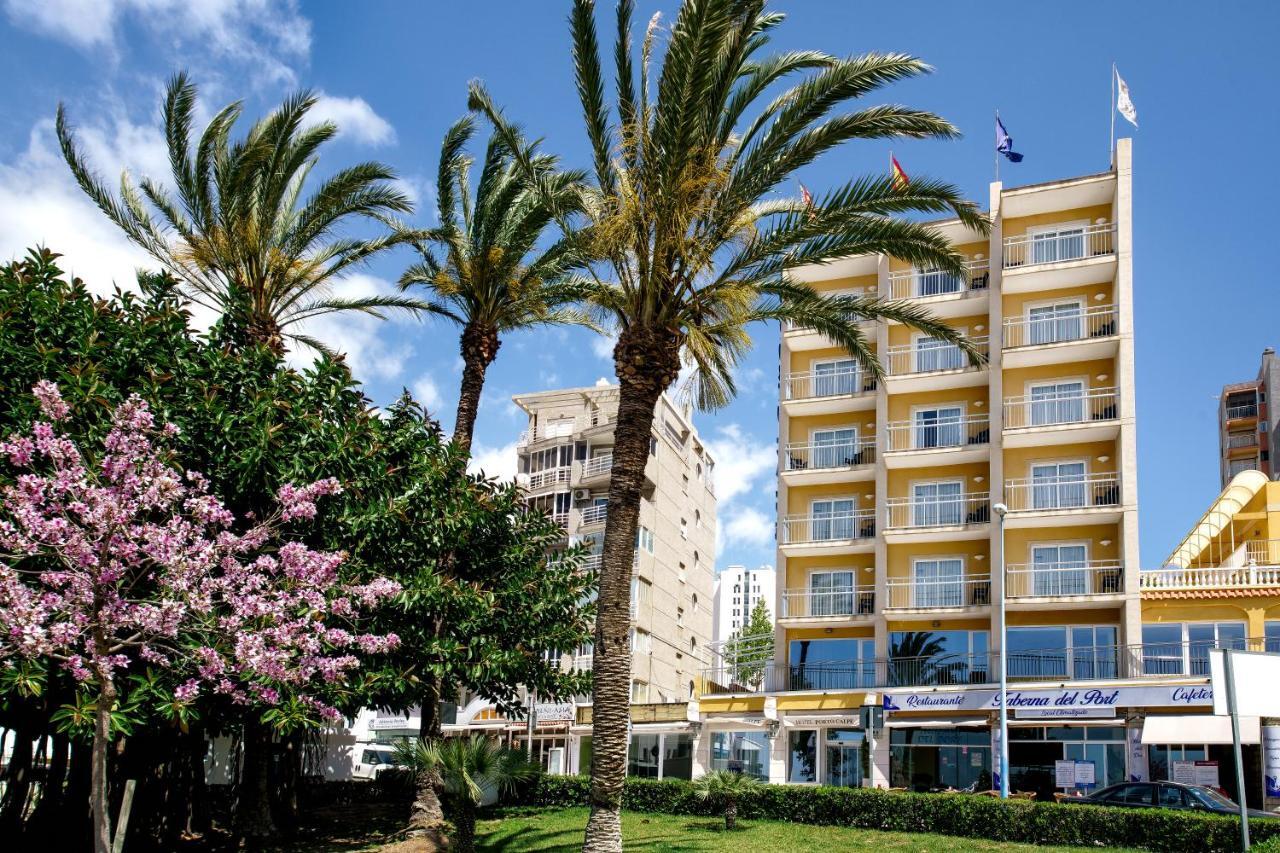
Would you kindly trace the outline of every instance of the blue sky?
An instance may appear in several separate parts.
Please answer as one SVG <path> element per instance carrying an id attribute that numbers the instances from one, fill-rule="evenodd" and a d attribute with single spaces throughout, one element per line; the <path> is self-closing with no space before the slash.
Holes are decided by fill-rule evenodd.
<path id="1" fill-rule="evenodd" d="M 1262 347 L 1278 343 L 1270 202 L 1280 188 L 1272 153 L 1280 133 L 1274 39 L 1280 28 L 1280 6 L 1272 2 L 1003 4 L 792 2 L 773 4 L 790 15 L 774 39 L 777 49 L 814 48 L 837 54 L 898 50 L 920 55 L 937 73 L 887 91 L 883 98 L 942 113 L 966 133 L 961 141 L 897 143 L 894 150 L 907 172 L 946 178 L 983 202 L 992 176 L 992 112 L 998 108 L 1026 161 L 1003 169 L 1006 186 L 1102 171 L 1108 164 L 1108 74 L 1113 59 L 1127 80 L 1143 126 L 1135 136 L 1135 281 L 1142 552 L 1145 566 L 1157 565 L 1218 492 L 1214 411 L 1221 384 L 1253 377 Z M 0 259 L 40 242 L 66 254 L 65 265 L 105 291 L 144 261 L 72 187 L 53 143 L 52 120 L 57 101 L 65 101 L 94 164 L 112 180 L 122 169 L 163 178 L 166 158 L 156 119 L 165 77 L 185 67 L 201 87 L 203 116 L 239 97 L 253 117 L 299 86 L 322 93 L 321 111 L 344 130 L 322 158 L 321 172 L 365 158 L 391 163 L 420 205 L 418 224 L 434 219 L 433 176 L 440 137 L 465 108 L 465 83 L 480 77 L 511 114 L 572 165 L 586 165 L 586 151 L 572 83 L 564 2 L 298 3 L 274 0 L 0 0 Z M 720 459 L 718 487 L 723 545 L 717 564 L 772 562 L 777 332 L 755 328 L 756 349 L 740 369 L 742 395 L 730 408 L 695 420 Z M 451 424 L 459 367 L 454 329 L 407 319 L 384 323 L 356 319 L 331 322 L 313 330 L 346 352 L 373 400 L 383 403 L 408 386 Z M 514 392 L 589 384 L 612 374 L 607 345 L 584 331 L 512 336 L 491 371 L 477 431 L 477 457 L 492 472 L 510 471 L 521 420 L 508 398 Z M 854 175 L 884 168 L 888 145 L 846 145 L 799 175 L 815 194 Z M 345 284 L 352 293 L 386 290 L 410 258 L 388 255 Z M 637 0 L 637 27 L 660 9 L 668 22 L 676 3 Z"/>

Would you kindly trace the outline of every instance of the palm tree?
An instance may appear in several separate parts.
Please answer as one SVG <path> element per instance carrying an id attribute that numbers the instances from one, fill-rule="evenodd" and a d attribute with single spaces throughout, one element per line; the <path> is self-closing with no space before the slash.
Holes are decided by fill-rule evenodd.
<path id="1" fill-rule="evenodd" d="M 740 800 L 762 785 L 757 779 L 738 772 L 725 770 L 713 770 L 694 780 L 693 790 L 698 799 L 709 800 L 719 805 L 723 812 L 726 831 L 733 831 L 736 827 L 737 811 Z"/>
<path id="2" fill-rule="evenodd" d="M 982 232 L 989 226 L 978 210 L 950 185 L 918 176 L 899 189 L 889 175 L 858 178 L 814 200 L 782 198 L 777 192 L 802 167 L 846 140 L 861 139 L 954 137 L 956 128 L 934 114 L 891 104 L 837 111 L 888 84 L 925 73 L 930 68 L 913 56 L 879 53 L 841 59 L 809 50 L 760 55 L 783 15 L 765 10 L 765 0 L 684 0 L 671 29 L 654 89 L 649 76 L 658 19 L 652 21 L 640 47 L 637 74 L 630 37 L 633 0 L 618 0 L 616 58 L 617 113 L 608 108 L 592 0 L 575 0 L 570 17 L 577 83 L 594 167 L 594 186 L 583 193 L 583 215 L 558 217 L 587 274 L 579 298 L 598 322 L 617 331 L 614 359 L 620 390 L 598 604 L 593 673 L 592 807 L 583 848 L 586 853 L 621 850 L 620 806 L 625 767 L 631 655 L 628 649 L 630 577 L 642 480 L 657 400 L 686 364 L 692 369 L 691 394 L 700 407 L 713 410 L 734 396 L 733 370 L 752 343 L 746 327 L 756 321 L 787 321 L 822 332 L 877 377 L 884 372 L 859 321 L 897 321 L 961 347 L 976 364 L 981 356 L 966 338 L 916 306 L 859 296 L 824 297 L 792 277 L 795 269 L 857 254 L 884 253 L 923 267 L 961 272 L 961 258 L 933 228 L 900 217 L 907 212 L 945 213 Z M 521 137 L 479 83 L 472 83 L 471 100 L 518 152 Z M 762 104 L 766 92 L 792 84 Z"/>
<path id="3" fill-rule="evenodd" d="M 307 179 L 316 163 L 318 149 L 338 131 L 330 121 L 307 126 L 304 120 L 317 99 L 306 91 L 287 98 L 279 108 L 253 125 L 245 138 L 232 142 L 231 133 L 242 109 L 240 101 L 226 106 L 212 118 L 192 152 L 191 133 L 197 88 L 181 73 L 170 80 L 162 110 L 175 195 L 149 177 L 135 185 L 124 173 L 117 198 L 92 171 L 79 149 L 62 104 L 58 106 L 56 127 L 63 154 L 81 188 L 124 233 L 180 281 L 185 297 L 224 318 L 225 332 L 234 345 L 261 344 L 282 356 L 286 337 L 326 352 L 324 344 L 292 328 L 306 320 L 333 312 L 356 311 L 382 317 L 383 308 L 420 309 L 418 302 L 391 294 L 344 298 L 328 293 L 340 277 L 375 255 L 415 237 L 391 219 L 412 209 L 409 199 L 390 183 L 396 175 L 385 165 L 367 161 L 338 171 L 304 198 Z M 387 227 L 375 236 L 362 238 L 337 234 L 342 227 L 358 219 L 371 219 Z"/>
<path id="4" fill-rule="evenodd" d="M 472 735 L 468 738 L 453 738 L 432 742 L 413 739 L 402 742 L 397 746 L 396 763 L 421 773 L 437 775 L 442 780 L 444 812 L 456 829 L 449 849 L 467 853 L 474 850 L 476 812 L 485 801 L 514 789 L 537 778 L 541 768 L 527 760 L 523 753 L 499 745 L 494 741 L 481 735 Z"/>
<path id="5" fill-rule="evenodd" d="M 572 280 L 568 272 L 571 257 L 563 243 L 538 252 L 535 247 L 551 222 L 554 210 L 572 210 L 578 194 L 576 185 L 586 176 L 580 172 L 556 173 L 556 158 L 538 154 L 534 145 L 521 152 L 522 159 L 533 166 L 534 178 L 547 193 L 538 193 L 497 134 L 490 138 L 474 201 L 470 197 L 470 158 L 463 152 L 475 129 L 470 115 L 456 122 L 446 133 L 441 150 L 437 187 L 439 226 L 426 232 L 417 244 L 422 259 L 407 270 L 399 280 L 402 289 L 417 285 L 427 289 L 432 298 L 425 309 L 462 327 L 460 346 L 464 366 L 452 439 L 469 451 L 487 368 L 496 357 L 503 333 L 541 325 L 582 322 L 586 319 L 564 305 L 571 295 L 562 284 Z"/>

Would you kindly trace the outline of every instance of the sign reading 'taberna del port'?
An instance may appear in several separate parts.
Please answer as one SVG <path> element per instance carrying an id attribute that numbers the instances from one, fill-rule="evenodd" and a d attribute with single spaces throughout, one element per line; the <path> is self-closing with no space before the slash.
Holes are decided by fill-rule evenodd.
<path id="1" fill-rule="evenodd" d="M 1052 711 L 1059 708 L 1058 715 L 1067 709 L 1111 709 L 1136 706 L 1158 707 L 1209 706 L 1213 701 L 1213 691 L 1207 686 L 1141 686 L 1131 687 L 1076 688 L 1024 690 L 1012 689 L 1007 691 L 1007 704 L 1010 709 Z M 969 711 L 994 710 L 999 707 L 999 690 L 984 688 L 975 690 L 893 693 L 882 694 L 884 711 Z"/>

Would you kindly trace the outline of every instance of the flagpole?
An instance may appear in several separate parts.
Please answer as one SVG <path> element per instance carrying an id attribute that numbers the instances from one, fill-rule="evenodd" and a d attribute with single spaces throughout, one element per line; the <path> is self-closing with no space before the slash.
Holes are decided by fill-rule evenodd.
<path id="1" fill-rule="evenodd" d="M 1116 80 L 1117 72 L 1114 60 L 1112 64 L 1111 85 L 1110 116 L 1110 128 L 1109 161 L 1114 167 L 1115 135 L 1116 91 Z"/>

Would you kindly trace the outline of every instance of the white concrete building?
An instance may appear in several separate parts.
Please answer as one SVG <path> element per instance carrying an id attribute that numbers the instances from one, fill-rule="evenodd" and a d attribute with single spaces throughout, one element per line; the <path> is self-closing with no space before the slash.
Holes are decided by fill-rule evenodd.
<path id="1" fill-rule="evenodd" d="M 765 565 L 752 570 L 740 565 L 731 565 L 716 574 L 714 597 L 714 642 L 721 643 L 741 628 L 749 619 L 752 610 L 760 600 L 764 600 L 769 608 L 771 618 L 777 617 L 774 612 L 775 602 L 776 572 L 773 566 Z"/>

